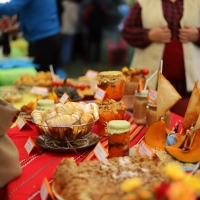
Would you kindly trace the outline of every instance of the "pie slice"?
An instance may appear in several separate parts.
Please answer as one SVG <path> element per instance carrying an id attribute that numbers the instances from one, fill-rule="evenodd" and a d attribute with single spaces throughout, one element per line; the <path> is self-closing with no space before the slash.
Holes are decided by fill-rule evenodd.
<path id="1" fill-rule="evenodd" d="M 183 123 L 183 130 L 188 129 L 186 128 L 190 128 L 190 126 L 196 123 L 200 113 L 200 90 L 198 88 L 198 81 L 196 81 L 194 85 L 194 87 L 188 104 L 184 118 Z"/>
<path id="2" fill-rule="evenodd" d="M 159 70 L 158 75 L 158 79 L 157 102 L 157 112 L 156 114 L 157 120 L 161 120 L 159 119 L 174 105 L 182 98 L 179 94 L 167 79 L 163 76 L 161 72 Z"/>

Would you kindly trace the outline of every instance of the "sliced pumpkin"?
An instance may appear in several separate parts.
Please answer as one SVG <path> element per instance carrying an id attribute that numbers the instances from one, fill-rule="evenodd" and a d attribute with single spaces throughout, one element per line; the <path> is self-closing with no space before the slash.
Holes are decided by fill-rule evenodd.
<path id="1" fill-rule="evenodd" d="M 167 135 L 165 123 L 162 119 L 151 124 L 148 128 L 145 135 L 145 140 L 146 144 L 153 148 L 157 148 L 163 150 L 165 145 Z"/>
<path id="2" fill-rule="evenodd" d="M 185 140 L 186 136 L 187 135 L 183 135 L 179 133 L 176 133 L 177 142 L 174 146 L 173 144 L 174 147 L 179 147 L 180 148 L 183 144 Z"/>
<path id="3" fill-rule="evenodd" d="M 200 140 L 200 131 L 198 132 L 197 132 L 194 138 L 194 140 L 190 149 L 190 151 L 185 151 L 185 152 L 180 148 L 179 148 L 176 146 L 165 146 L 165 148 L 166 152 L 176 159 L 182 162 L 186 162 L 193 163 L 200 161 L 200 144 L 199 146 Z"/>

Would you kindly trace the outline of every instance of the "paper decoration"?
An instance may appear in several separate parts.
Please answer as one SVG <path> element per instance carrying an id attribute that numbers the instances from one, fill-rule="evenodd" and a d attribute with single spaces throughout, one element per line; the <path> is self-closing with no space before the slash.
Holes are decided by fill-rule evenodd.
<path id="1" fill-rule="evenodd" d="M 99 161 L 101 161 L 108 157 L 108 155 L 109 155 L 107 151 L 104 147 L 102 143 L 99 141 L 95 147 L 94 150 L 93 150 L 96 157 Z"/>
<path id="2" fill-rule="evenodd" d="M 70 97 L 69 96 L 67 93 L 64 93 L 60 99 L 60 102 L 64 104 Z"/>
<path id="3" fill-rule="evenodd" d="M 50 199 L 55 200 L 55 198 L 53 194 L 49 183 L 46 177 L 45 177 L 42 183 L 40 190 L 40 194 L 41 200 L 46 200 Z"/>
<path id="4" fill-rule="evenodd" d="M 138 147 L 137 146 L 136 152 L 140 154 L 141 155 L 146 155 L 150 157 L 153 157 L 155 154 L 147 144 L 142 140 Z"/>
<path id="5" fill-rule="evenodd" d="M 95 92 L 94 98 L 98 100 L 103 101 L 104 97 L 105 97 L 106 91 L 105 91 L 102 89 L 98 87 L 97 86 L 96 94 Z"/>
<path id="6" fill-rule="evenodd" d="M 22 117 L 21 117 L 17 123 L 17 125 L 19 129 L 20 130 L 28 128 L 26 129 L 32 129 L 32 128 L 28 122 Z"/>
<path id="7" fill-rule="evenodd" d="M 31 138 L 30 136 L 27 141 L 24 146 L 24 147 L 28 154 L 29 155 L 34 148 L 35 146 L 36 148 L 36 146 L 32 139 Z"/>
<path id="8" fill-rule="evenodd" d="M 96 78 L 98 77 L 99 72 L 92 70 L 88 70 L 85 75 L 86 77 L 95 79 Z"/>
<path id="9" fill-rule="evenodd" d="M 149 88 L 149 91 L 147 97 L 149 99 L 155 103 L 157 102 L 157 91 L 155 89 Z"/>

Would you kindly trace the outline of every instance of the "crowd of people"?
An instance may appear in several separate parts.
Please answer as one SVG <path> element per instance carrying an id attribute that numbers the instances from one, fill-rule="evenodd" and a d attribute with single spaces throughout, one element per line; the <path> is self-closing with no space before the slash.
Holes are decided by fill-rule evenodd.
<path id="1" fill-rule="evenodd" d="M 60 68 L 68 64 L 78 56 L 85 61 L 99 61 L 100 57 L 100 51 L 102 39 L 102 32 L 108 19 L 108 15 L 105 6 L 102 5 L 99 0 L 91 0 L 89 4 L 84 7 L 82 4 L 83 0 L 36 0 L 32 1 L 28 0 L 21 1 L 17 0 L 2 2 L 0 2 L 0 16 L 11 16 L 17 15 L 18 20 L 16 24 L 8 27 L 8 31 L 10 35 L 13 35 L 20 31 L 24 38 L 28 43 L 28 56 L 34 58 L 34 63 L 39 65 L 39 70 L 48 71 L 51 64 L 55 71 Z M 94 59 L 91 52 L 95 52 Z"/>

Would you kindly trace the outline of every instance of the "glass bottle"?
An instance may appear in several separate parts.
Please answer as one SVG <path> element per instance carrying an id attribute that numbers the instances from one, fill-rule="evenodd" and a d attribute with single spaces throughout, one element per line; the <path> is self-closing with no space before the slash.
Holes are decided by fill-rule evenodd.
<path id="1" fill-rule="evenodd" d="M 157 105 L 152 103 L 148 103 L 147 107 L 146 108 L 146 126 L 147 128 L 153 123 L 157 121 L 156 115 L 157 111 Z M 168 110 L 162 118 L 162 120 L 164 120 L 166 125 L 166 129 L 167 127 L 169 130 L 170 126 L 170 111 Z"/>
<path id="2" fill-rule="evenodd" d="M 149 90 L 142 90 L 144 91 L 139 92 L 141 91 L 136 91 L 135 94 L 135 99 L 133 107 L 133 117 L 134 121 L 136 124 L 140 124 L 142 125 L 146 124 L 146 108 L 148 101 L 147 97 L 148 91 Z"/>
<path id="3" fill-rule="evenodd" d="M 108 148 L 109 158 L 115 157 L 128 156 L 129 156 L 130 146 L 130 122 L 129 122 L 125 120 L 112 120 L 107 124 L 108 138 Z"/>

